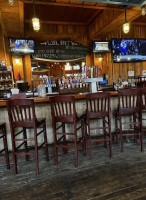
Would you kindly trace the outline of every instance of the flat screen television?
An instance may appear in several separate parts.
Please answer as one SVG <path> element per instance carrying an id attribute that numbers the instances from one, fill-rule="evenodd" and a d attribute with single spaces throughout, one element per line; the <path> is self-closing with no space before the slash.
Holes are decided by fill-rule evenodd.
<path id="1" fill-rule="evenodd" d="M 119 39 L 116 38 L 112 39 L 112 52 L 113 62 L 131 62 L 146 61 L 146 39 L 125 39 L 121 38 Z"/>
<path id="2" fill-rule="evenodd" d="M 110 52 L 110 41 L 93 41 L 93 51 L 94 53 L 98 53 L 99 51 L 99 53 L 106 52 Z"/>
<path id="3" fill-rule="evenodd" d="M 34 52 L 34 42 L 33 40 L 25 39 L 9 38 L 9 49 L 10 53 L 19 54 L 33 54 Z"/>

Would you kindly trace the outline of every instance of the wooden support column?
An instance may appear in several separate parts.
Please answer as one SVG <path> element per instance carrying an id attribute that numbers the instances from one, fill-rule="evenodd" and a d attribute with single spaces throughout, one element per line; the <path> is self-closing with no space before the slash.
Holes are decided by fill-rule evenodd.
<path id="1" fill-rule="evenodd" d="M 30 55 L 25 55 L 23 59 L 23 65 L 24 77 L 24 81 L 29 83 L 30 85 L 30 89 L 32 89 L 31 79 L 32 79 L 31 64 L 31 62 Z"/>

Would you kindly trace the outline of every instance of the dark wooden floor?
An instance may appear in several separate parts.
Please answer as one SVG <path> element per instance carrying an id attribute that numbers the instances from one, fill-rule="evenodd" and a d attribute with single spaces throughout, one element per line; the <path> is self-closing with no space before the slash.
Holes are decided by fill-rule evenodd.
<path id="1" fill-rule="evenodd" d="M 2 155 L 0 158 L 0 200 L 39 200 L 85 200 L 125 200 L 146 200 L 146 149 L 142 154 L 140 151 L 140 145 L 125 141 L 124 146 L 125 148 L 122 154 L 120 150 L 120 145 L 113 144 L 113 157 L 110 159 L 108 150 L 100 146 L 93 147 L 93 159 L 89 160 L 89 150 L 86 156 L 82 156 L 82 151 L 79 149 L 79 167 L 75 168 L 74 152 L 68 152 L 68 154 L 64 156 L 61 150 L 59 154 L 59 165 L 55 166 L 54 162 L 53 147 L 48 148 L 51 151 L 50 160 L 48 163 L 43 156 L 42 151 L 40 154 L 40 172 L 39 176 L 35 176 L 35 159 L 32 157 L 29 162 L 25 162 L 22 158 L 18 159 L 19 163 L 18 168 L 19 174 L 15 176 L 13 172 L 12 157 L 11 160 L 11 169 L 7 171 Z"/>

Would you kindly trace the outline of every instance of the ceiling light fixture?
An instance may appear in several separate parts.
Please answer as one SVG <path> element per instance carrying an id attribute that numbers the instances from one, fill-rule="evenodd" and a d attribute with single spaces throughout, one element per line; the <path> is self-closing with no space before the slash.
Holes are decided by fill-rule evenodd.
<path id="1" fill-rule="evenodd" d="M 14 0 L 8 0 L 8 2 L 11 6 L 12 5 L 14 4 Z"/>
<path id="2" fill-rule="evenodd" d="M 143 5 L 141 8 L 141 12 L 142 16 L 145 16 L 146 14 L 146 5 Z"/>
<path id="3" fill-rule="evenodd" d="M 33 0 L 33 9 L 34 17 L 32 18 L 33 30 L 37 32 L 40 30 L 40 22 L 39 18 L 36 17 L 35 10 L 35 0 Z"/>
<path id="4" fill-rule="evenodd" d="M 126 10 L 127 6 L 125 6 L 125 23 L 123 25 L 123 31 L 125 34 L 129 33 L 130 27 L 130 25 L 127 21 L 126 14 Z"/>

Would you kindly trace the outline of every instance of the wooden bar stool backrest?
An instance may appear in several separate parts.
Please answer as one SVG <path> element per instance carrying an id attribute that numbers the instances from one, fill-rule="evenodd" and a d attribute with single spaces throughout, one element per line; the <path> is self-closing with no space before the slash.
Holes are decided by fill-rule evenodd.
<path id="1" fill-rule="evenodd" d="M 51 108 L 52 116 L 53 120 L 61 122 L 73 122 L 76 116 L 75 105 L 75 100 L 74 96 L 68 96 L 62 95 L 64 96 L 59 95 L 59 96 L 52 97 L 50 98 Z"/>
<path id="2" fill-rule="evenodd" d="M 26 93 L 21 93 L 17 94 L 12 94 L 11 100 L 12 99 L 23 99 L 27 98 L 26 95 Z"/>
<path id="3" fill-rule="evenodd" d="M 10 123 L 13 127 L 13 128 L 20 127 L 28 127 L 26 128 L 33 127 L 35 124 L 36 117 L 35 112 L 34 103 L 33 99 L 14 99 L 7 102 L 7 106 L 8 112 Z"/>
<path id="4" fill-rule="evenodd" d="M 140 91 L 140 97 L 141 95 L 140 103 L 141 101 L 140 105 L 142 110 L 146 110 L 146 88 L 142 88 Z"/>
<path id="5" fill-rule="evenodd" d="M 120 91 L 118 93 L 118 100 L 119 110 L 119 114 L 123 115 L 126 114 L 124 115 L 132 114 L 138 112 L 140 112 L 140 90 L 138 89 L 130 89 L 126 90 Z"/>
<path id="6" fill-rule="evenodd" d="M 110 94 L 105 92 L 103 93 L 94 93 L 86 95 L 86 100 L 87 112 L 88 118 L 92 119 L 100 117 L 105 117 L 109 115 L 110 111 Z"/>

